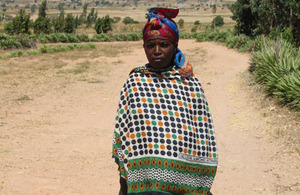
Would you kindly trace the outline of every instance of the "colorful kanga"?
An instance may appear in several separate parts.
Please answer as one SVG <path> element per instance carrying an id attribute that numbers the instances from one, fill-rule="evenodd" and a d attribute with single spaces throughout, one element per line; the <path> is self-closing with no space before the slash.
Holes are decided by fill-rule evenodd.
<path id="1" fill-rule="evenodd" d="M 146 65 L 140 68 L 134 69 L 131 73 L 121 92 L 120 101 L 117 113 L 114 133 L 113 156 L 120 167 L 121 176 L 127 180 L 128 190 L 128 194 L 143 194 L 143 192 L 150 192 L 180 194 L 205 194 L 209 192 L 215 176 L 217 168 L 217 148 L 212 119 L 203 89 L 194 74 L 189 77 L 183 77 L 177 68 L 173 67 L 162 72 L 156 72 Z"/>

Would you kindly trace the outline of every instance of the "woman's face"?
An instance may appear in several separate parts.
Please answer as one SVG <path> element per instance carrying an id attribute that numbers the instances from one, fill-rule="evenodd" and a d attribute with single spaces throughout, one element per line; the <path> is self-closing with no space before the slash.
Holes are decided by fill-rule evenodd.
<path id="1" fill-rule="evenodd" d="M 158 38 L 156 39 L 149 39 L 145 41 L 143 45 L 146 55 L 151 67 L 156 68 L 165 68 L 172 64 L 173 57 L 176 51 L 176 49 L 175 45 L 171 40 L 167 39 L 164 39 Z"/>

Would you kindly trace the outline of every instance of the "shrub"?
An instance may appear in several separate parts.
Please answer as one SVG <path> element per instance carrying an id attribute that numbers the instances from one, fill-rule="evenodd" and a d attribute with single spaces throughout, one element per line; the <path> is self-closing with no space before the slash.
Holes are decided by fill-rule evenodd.
<path id="1" fill-rule="evenodd" d="M 77 43 L 81 42 L 76 35 L 73 35 L 69 34 L 68 37 L 68 41 L 71 43 Z"/>
<path id="2" fill-rule="evenodd" d="M 212 22 L 212 27 L 216 27 L 214 26 L 220 27 L 224 25 L 224 20 L 222 16 L 219 15 L 215 17 Z"/>
<path id="3" fill-rule="evenodd" d="M 107 32 L 112 30 L 112 24 L 113 20 L 109 17 L 109 15 L 104 16 L 106 17 L 98 18 L 95 25 L 95 29 L 97 33 L 98 34 L 103 33 L 107 33 Z"/>
<path id="4" fill-rule="evenodd" d="M 131 32 L 133 33 L 128 33 L 128 37 L 127 40 L 130 41 L 135 41 L 143 39 L 142 38 L 142 33 L 137 33 Z"/>
<path id="5" fill-rule="evenodd" d="M 59 45 L 57 49 L 57 51 L 62 52 L 63 51 L 67 51 L 67 48 L 65 46 L 61 45 Z"/>
<path id="6" fill-rule="evenodd" d="M 68 50 L 74 50 L 75 48 L 75 46 L 71 44 L 72 45 L 67 45 Z"/>
<path id="7" fill-rule="evenodd" d="M 251 59 L 251 65 L 253 70 L 253 74 L 256 82 L 261 83 L 265 85 L 265 89 L 267 94 L 277 97 L 280 102 L 288 105 L 296 109 L 300 110 L 299 103 L 300 95 L 299 91 L 300 87 L 299 73 L 300 69 L 300 49 L 295 47 L 290 43 L 284 40 L 275 41 L 271 40 L 266 40 L 263 47 L 261 51 L 256 52 L 252 54 Z"/>
<path id="8" fill-rule="evenodd" d="M 74 19 L 73 15 L 69 13 L 69 15 L 68 13 L 65 19 L 64 32 L 67 33 L 74 33 L 75 31 L 74 23 Z"/>
<path id="9" fill-rule="evenodd" d="M 113 23 L 117 23 L 122 19 L 119 17 L 114 17 L 113 19 Z"/>
<path id="10" fill-rule="evenodd" d="M 122 22 L 125 24 L 132 24 L 139 23 L 130 17 L 125 17 Z"/>
<path id="11" fill-rule="evenodd" d="M 100 34 L 96 34 L 93 36 L 92 41 L 97 42 L 105 42 L 110 41 L 110 37 L 106 34 L 102 33 Z"/>
<path id="12" fill-rule="evenodd" d="M 40 53 L 40 51 L 38 50 L 30 50 L 25 53 L 28 55 L 35 55 Z"/>
<path id="13" fill-rule="evenodd" d="M 114 34 L 113 36 L 114 40 L 119 41 L 127 41 L 127 35 L 123 33 L 119 33 L 121 34 Z"/>
<path id="14" fill-rule="evenodd" d="M 47 49 L 46 45 L 42 45 L 40 48 L 41 53 L 47 53 Z"/>
<path id="15" fill-rule="evenodd" d="M 88 35 L 86 34 L 78 34 L 76 35 L 78 39 L 82 42 L 89 42 L 90 40 Z"/>
<path id="16" fill-rule="evenodd" d="M 67 34 L 63 33 L 58 33 L 57 36 L 59 40 L 59 42 L 68 43 L 69 41 L 69 36 L 68 38 Z"/>
<path id="17" fill-rule="evenodd" d="M 34 32 L 37 34 L 50 34 L 52 31 L 51 26 L 51 22 L 49 18 L 46 18 L 40 17 L 36 19 L 33 25 L 34 28 Z"/>
<path id="18" fill-rule="evenodd" d="M 197 19 L 194 23 L 194 25 L 197 25 L 195 26 L 200 25 L 200 21 L 198 20 Z"/>
<path id="19" fill-rule="evenodd" d="M 179 19 L 178 24 L 180 28 L 183 28 L 184 26 L 184 20 L 183 19 Z"/>
<path id="20" fill-rule="evenodd" d="M 5 32 L 9 34 L 29 34 L 30 32 L 30 14 L 26 14 L 26 12 L 24 8 L 22 8 L 21 10 L 20 8 L 18 15 L 15 16 L 12 22 L 7 24 L 5 27 Z"/>

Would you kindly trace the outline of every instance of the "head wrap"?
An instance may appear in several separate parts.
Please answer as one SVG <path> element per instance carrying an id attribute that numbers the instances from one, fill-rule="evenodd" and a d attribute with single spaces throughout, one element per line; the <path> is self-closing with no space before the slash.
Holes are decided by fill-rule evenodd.
<path id="1" fill-rule="evenodd" d="M 155 7 L 150 9 L 149 10 L 147 14 L 148 20 L 143 30 L 143 40 L 146 41 L 147 39 L 154 38 L 166 38 L 172 40 L 178 46 L 179 36 L 178 28 L 176 24 L 176 23 L 171 19 L 176 17 L 179 13 L 179 9 L 176 9 L 162 8 Z M 175 55 L 174 62 L 175 66 L 179 69 L 180 74 L 185 77 L 189 77 L 193 75 L 193 70 L 191 65 L 179 48 L 177 48 L 177 51 Z"/>
<path id="2" fill-rule="evenodd" d="M 145 41 L 150 38 L 160 38 L 160 37 L 169 39 L 173 41 L 174 43 L 178 44 L 179 36 L 177 24 L 171 19 L 174 18 L 178 15 L 179 9 L 158 8 L 155 7 L 150 9 L 147 14 L 148 20 L 148 21 L 145 26 L 143 32 L 143 40 Z"/>

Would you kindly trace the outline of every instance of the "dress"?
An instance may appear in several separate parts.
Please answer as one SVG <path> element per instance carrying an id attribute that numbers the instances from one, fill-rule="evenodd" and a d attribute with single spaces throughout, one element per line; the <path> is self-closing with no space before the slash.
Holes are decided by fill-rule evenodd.
<path id="1" fill-rule="evenodd" d="M 200 83 L 194 74 L 184 77 L 180 71 L 174 66 L 164 70 L 159 70 L 151 69 L 148 64 L 132 71 L 129 76 L 121 91 L 120 100 L 117 113 L 113 139 L 113 157 L 120 168 L 120 176 L 126 179 L 128 188 L 128 194 L 166 194 L 208 194 L 214 179 L 217 168 L 217 150 L 216 141 L 212 119 L 204 93 Z"/>

